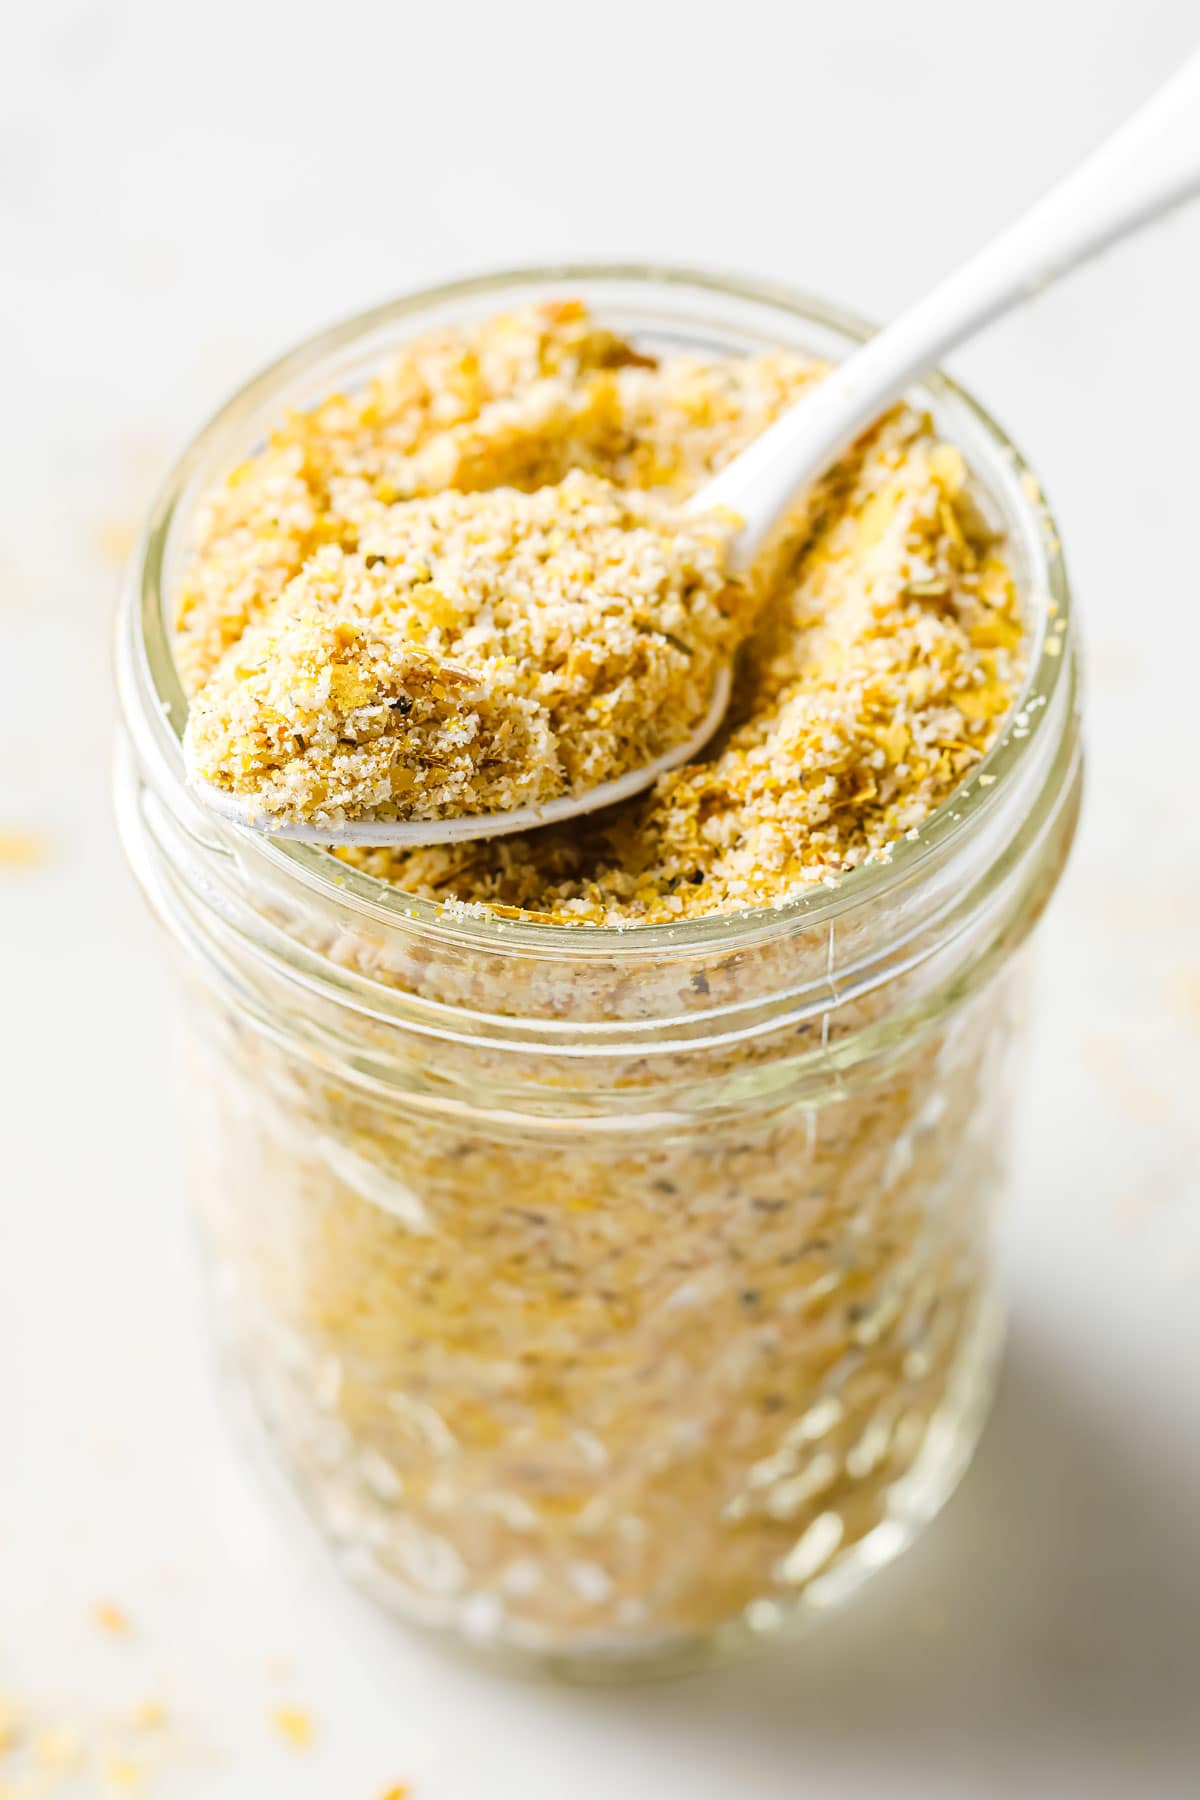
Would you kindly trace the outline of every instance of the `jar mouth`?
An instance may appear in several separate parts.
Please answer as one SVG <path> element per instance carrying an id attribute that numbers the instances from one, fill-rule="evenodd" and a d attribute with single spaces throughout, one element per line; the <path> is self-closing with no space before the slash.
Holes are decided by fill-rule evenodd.
<path id="1" fill-rule="evenodd" d="M 725 953 L 799 930 L 809 933 L 852 909 L 873 908 L 928 863 L 940 862 L 1003 801 L 1019 771 L 1042 751 L 1045 736 L 1072 701 L 1071 594 L 1054 520 L 1029 465 L 996 421 L 972 396 L 943 373 L 934 374 L 912 390 L 964 452 L 973 475 L 1002 518 L 1023 593 L 1030 649 L 1025 679 L 993 745 L 968 777 L 922 824 L 888 846 L 883 856 L 775 904 L 663 923 L 551 923 L 420 897 L 334 859 L 318 847 L 266 837 L 215 819 L 187 788 L 182 745 L 188 705 L 176 670 L 166 605 L 181 552 L 181 520 L 222 467 L 219 449 L 271 400 L 280 406 L 317 371 L 358 348 L 366 362 L 402 339 L 407 321 L 439 309 L 468 316 L 525 298 L 584 293 L 599 314 L 631 291 L 660 296 L 665 330 L 680 322 L 670 303 L 698 302 L 697 328 L 710 315 L 716 336 L 730 336 L 720 308 L 736 304 L 754 315 L 743 323 L 763 340 L 833 356 L 868 339 L 875 328 L 859 317 L 791 287 L 674 266 L 573 263 L 497 271 L 423 289 L 349 317 L 307 338 L 254 376 L 206 424 L 171 471 L 148 520 L 118 621 L 117 670 L 124 714 L 140 759 L 177 803 L 178 819 L 204 849 L 255 860 L 269 877 L 385 929 L 403 926 L 504 954 L 643 959 L 656 953 Z"/>

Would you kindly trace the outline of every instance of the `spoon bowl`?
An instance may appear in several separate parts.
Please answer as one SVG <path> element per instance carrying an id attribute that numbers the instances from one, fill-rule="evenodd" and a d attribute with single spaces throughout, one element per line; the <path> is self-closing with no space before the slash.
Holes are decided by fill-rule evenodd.
<path id="1" fill-rule="evenodd" d="M 231 823 L 290 840 L 320 844 L 408 849 L 502 836 L 562 823 L 579 816 L 613 806 L 649 788 L 661 776 L 696 756 L 718 729 L 728 708 L 732 679 L 731 668 L 726 664 L 717 674 L 708 711 L 691 736 L 650 762 L 578 795 L 565 795 L 547 802 L 496 813 L 404 820 L 361 819 L 327 826 L 286 821 L 275 824 L 268 815 L 251 813 L 249 802 L 200 780 L 192 783 L 209 810 Z"/>

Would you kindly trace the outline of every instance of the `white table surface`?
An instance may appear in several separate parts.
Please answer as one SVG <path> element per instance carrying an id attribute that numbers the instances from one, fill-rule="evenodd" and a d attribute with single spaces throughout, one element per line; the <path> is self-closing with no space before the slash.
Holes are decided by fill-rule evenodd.
<path id="1" fill-rule="evenodd" d="M 507 1682 L 437 1656 L 347 1594 L 322 1559 L 285 1540 L 224 1429 L 208 1360 L 170 1114 L 161 965 L 113 836 L 107 790 L 109 613 L 120 551 L 168 457 L 204 413 L 265 356 L 342 311 L 451 272 L 569 254 L 670 259 L 787 278 L 884 316 L 1023 203 L 1164 76 L 1200 29 L 1194 0 L 1016 0 L 988 9 L 951 0 L 835 5 L 423 5 L 47 0 L 6 19 L 0 67 L 0 831 L 45 834 L 38 866 L 0 871 L 0 1694 L 76 1723 L 161 1694 L 179 1733 L 153 1794 L 374 1800 L 403 1779 L 417 1800 L 543 1800 L 1107 1796 L 1155 1800 L 1200 1793 L 1200 596 L 1197 566 L 1200 214 L 1174 222 L 964 353 L 955 366 L 1015 432 L 1058 510 L 1090 642 L 1090 788 L 1077 853 L 1042 933 L 1041 1003 L 1004 1250 L 1015 1322 L 999 1403 L 975 1467 L 936 1530 L 850 1610 L 803 1643 L 747 1667 L 641 1691 L 578 1693 Z M 309 1709 L 315 1745 L 297 1752 L 269 1726 L 275 1705 Z M 131 1617 L 127 1642 L 98 1633 L 89 1615 L 107 1597 Z"/>

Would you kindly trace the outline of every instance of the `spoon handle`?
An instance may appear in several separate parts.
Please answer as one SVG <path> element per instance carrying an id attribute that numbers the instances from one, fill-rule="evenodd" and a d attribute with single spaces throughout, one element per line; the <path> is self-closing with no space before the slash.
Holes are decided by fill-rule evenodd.
<path id="1" fill-rule="evenodd" d="M 728 507 L 743 517 L 744 525 L 731 544 L 728 561 L 734 571 L 747 566 L 800 491 L 815 478 L 918 376 L 927 372 L 948 351 L 1004 313 L 1030 299 L 1080 264 L 1200 194 L 1200 51 L 1098 149 L 1009 228 L 837 368 L 695 496 L 696 508 Z"/>

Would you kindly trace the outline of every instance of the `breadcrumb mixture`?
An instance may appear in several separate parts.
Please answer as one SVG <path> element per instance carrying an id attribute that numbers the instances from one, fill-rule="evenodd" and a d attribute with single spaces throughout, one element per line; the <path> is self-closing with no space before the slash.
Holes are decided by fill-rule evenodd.
<path id="1" fill-rule="evenodd" d="M 662 778 L 648 795 L 574 824 L 517 837 L 417 851 L 340 851 L 342 858 L 424 897 L 520 910 L 548 920 L 622 925 L 772 905 L 880 855 L 945 801 L 991 745 L 1022 674 L 1023 627 L 1013 578 L 954 446 L 939 442 L 929 417 L 902 407 L 889 414 L 809 496 L 739 602 L 710 583 L 712 536 L 689 548 L 714 633 L 749 625 L 730 720 L 700 759 Z M 367 685 L 386 742 L 403 733 L 386 698 L 413 681 L 413 767 L 460 700 L 435 671 L 446 668 L 440 634 L 386 659 L 365 620 L 418 609 L 397 571 L 365 564 L 374 544 L 410 515 L 452 521 L 474 516 L 451 494 L 415 515 L 404 503 L 452 490 L 524 489 L 528 502 L 497 492 L 491 503 L 523 520 L 574 495 L 619 510 L 653 532 L 653 500 L 678 505 L 822 374 L 822 364 L 784 351 L 735 359 L 649 358 L 594 324 L 577 302 L 549 304 L 415 340 L 362 392 L 293 416 L 209 501 L 178 611 L 178 661 L 193 696 L 233 649 L 268 696 L 274 689 L 266 659 L 293 657 L 301 712 L 308 674 L 327 656 L 329 677 Z M 649 632 L 640 648 L 666 683 L 696 678 L 695 660 Z M 515 732 L 521 761 L 534 726 L 512 691 L 474 731 Z M 434 779 L 435 810 L 462 810 L 462 767 L 451 758 Z M 349 641 L 335 631 L 322 584 L 354 591 Z M 364 767 L 354 806 L 379 778 L 368 743 L 352 747 Z M 263 783 L 289 780 L 261 746 Z M 280 603 L 295 635 L 272 638 L 273 611 Z"/>
<path id="2" fill-rule="evenodd" d="M 979 900 L 948 961 L 933 903 L 916 957 L 891 957 L 866 983 L 840 980 L 884 947 L 873 920 L 819 932 L 767 932 L 751 951 L 722 939 L 687 956 L 524 954 L 361 925 L 355 910 L 259 887 L 251 870 L 234 888 L 336 977 L 250 1005 L 238 974 L 253 945 L 213 958 L 192 991 L 188 1170 L 217 1267 L 222 1328 L 276 1456 L 357 1581 L 402 1614 L 499 1650 L 610 1669 L 774 1633 L 806 1607 L 827 1608 L 933 1509 L 974 1441 L 996 1354 L 989 1230 L 1011 1127 L 1007 1073 L 1023 1004 L 1021 967 L 997 967 L 994 901 Z M 424 852 L 344 851 L 345 860 L 438 901 L 617 926 L 769 905 L 879 856 L 950 796 L 994 741 L 1023 670 L 1023 620 L 1009 566 L 960 455 L 917 410 L 895 409 L 808 496 L 737 596 L 697 581 L 691 604 L 741 641 L 729 719 L 703 755 L 641 798 L 565 829 Z M 648 534 L 823 374 L 820 364 L 789 353 L 653 360 L 596 326 L 579 306 L 557 304 L 412 341 L 365 390 L 293 416 L 209 502 L 181 600 L 177 653 L 199 722 L 206 688 L 232 665 L 294 707 L 307 682 L 341 687 L 339 722 L 365 710 L 357 685 L 414 703 L 384 730 L 439 733 L 465 701 L 445 672 L 460 661 L 458 589 L 441 572 L 464 521 L 487 521 L 514 552 L 573 502 Z M 1072 790 L 1041 841 L 1022 853 L 1004 890 L 1006 960 L 1048 897 L 1074 828 Z M 530 1027 L 434 1032 L 385 1004 L 391 990 Z M 422 582 L 392 532 L 417 520 L 438 537 Z M 410 636 L 396 620 L 423 620 L 421 586 L 454 596 L 448 618 Z M 638 645 L 675 685 L 697 669 L 668 643 Z M 505 630 L 539 630 L 526 594 Z M 562 697 L 586 708 L 603 685 L 597 675 Z M 534 730 L 532 715 L 513 705 L 511 733 Z"/>
<path id="3" fill-rule="evenodd" d="M 722 569 L 724 530 L 713 521 L 687 519 L 666 505 L 574 470 L 559 484 L 528 493 L 510 488 L 365 507 L 358 514 L 358 549 L 323 546 L 223 658 L 195 697 L 188 731 L 193 771 L 273 819 L 326 824 L 361 818 L 426 818 L 505 810 L 591 789 L 686 742 L 708 711 L 718 670 L 734 646 L 745 591 L 726 582 Z"/>

